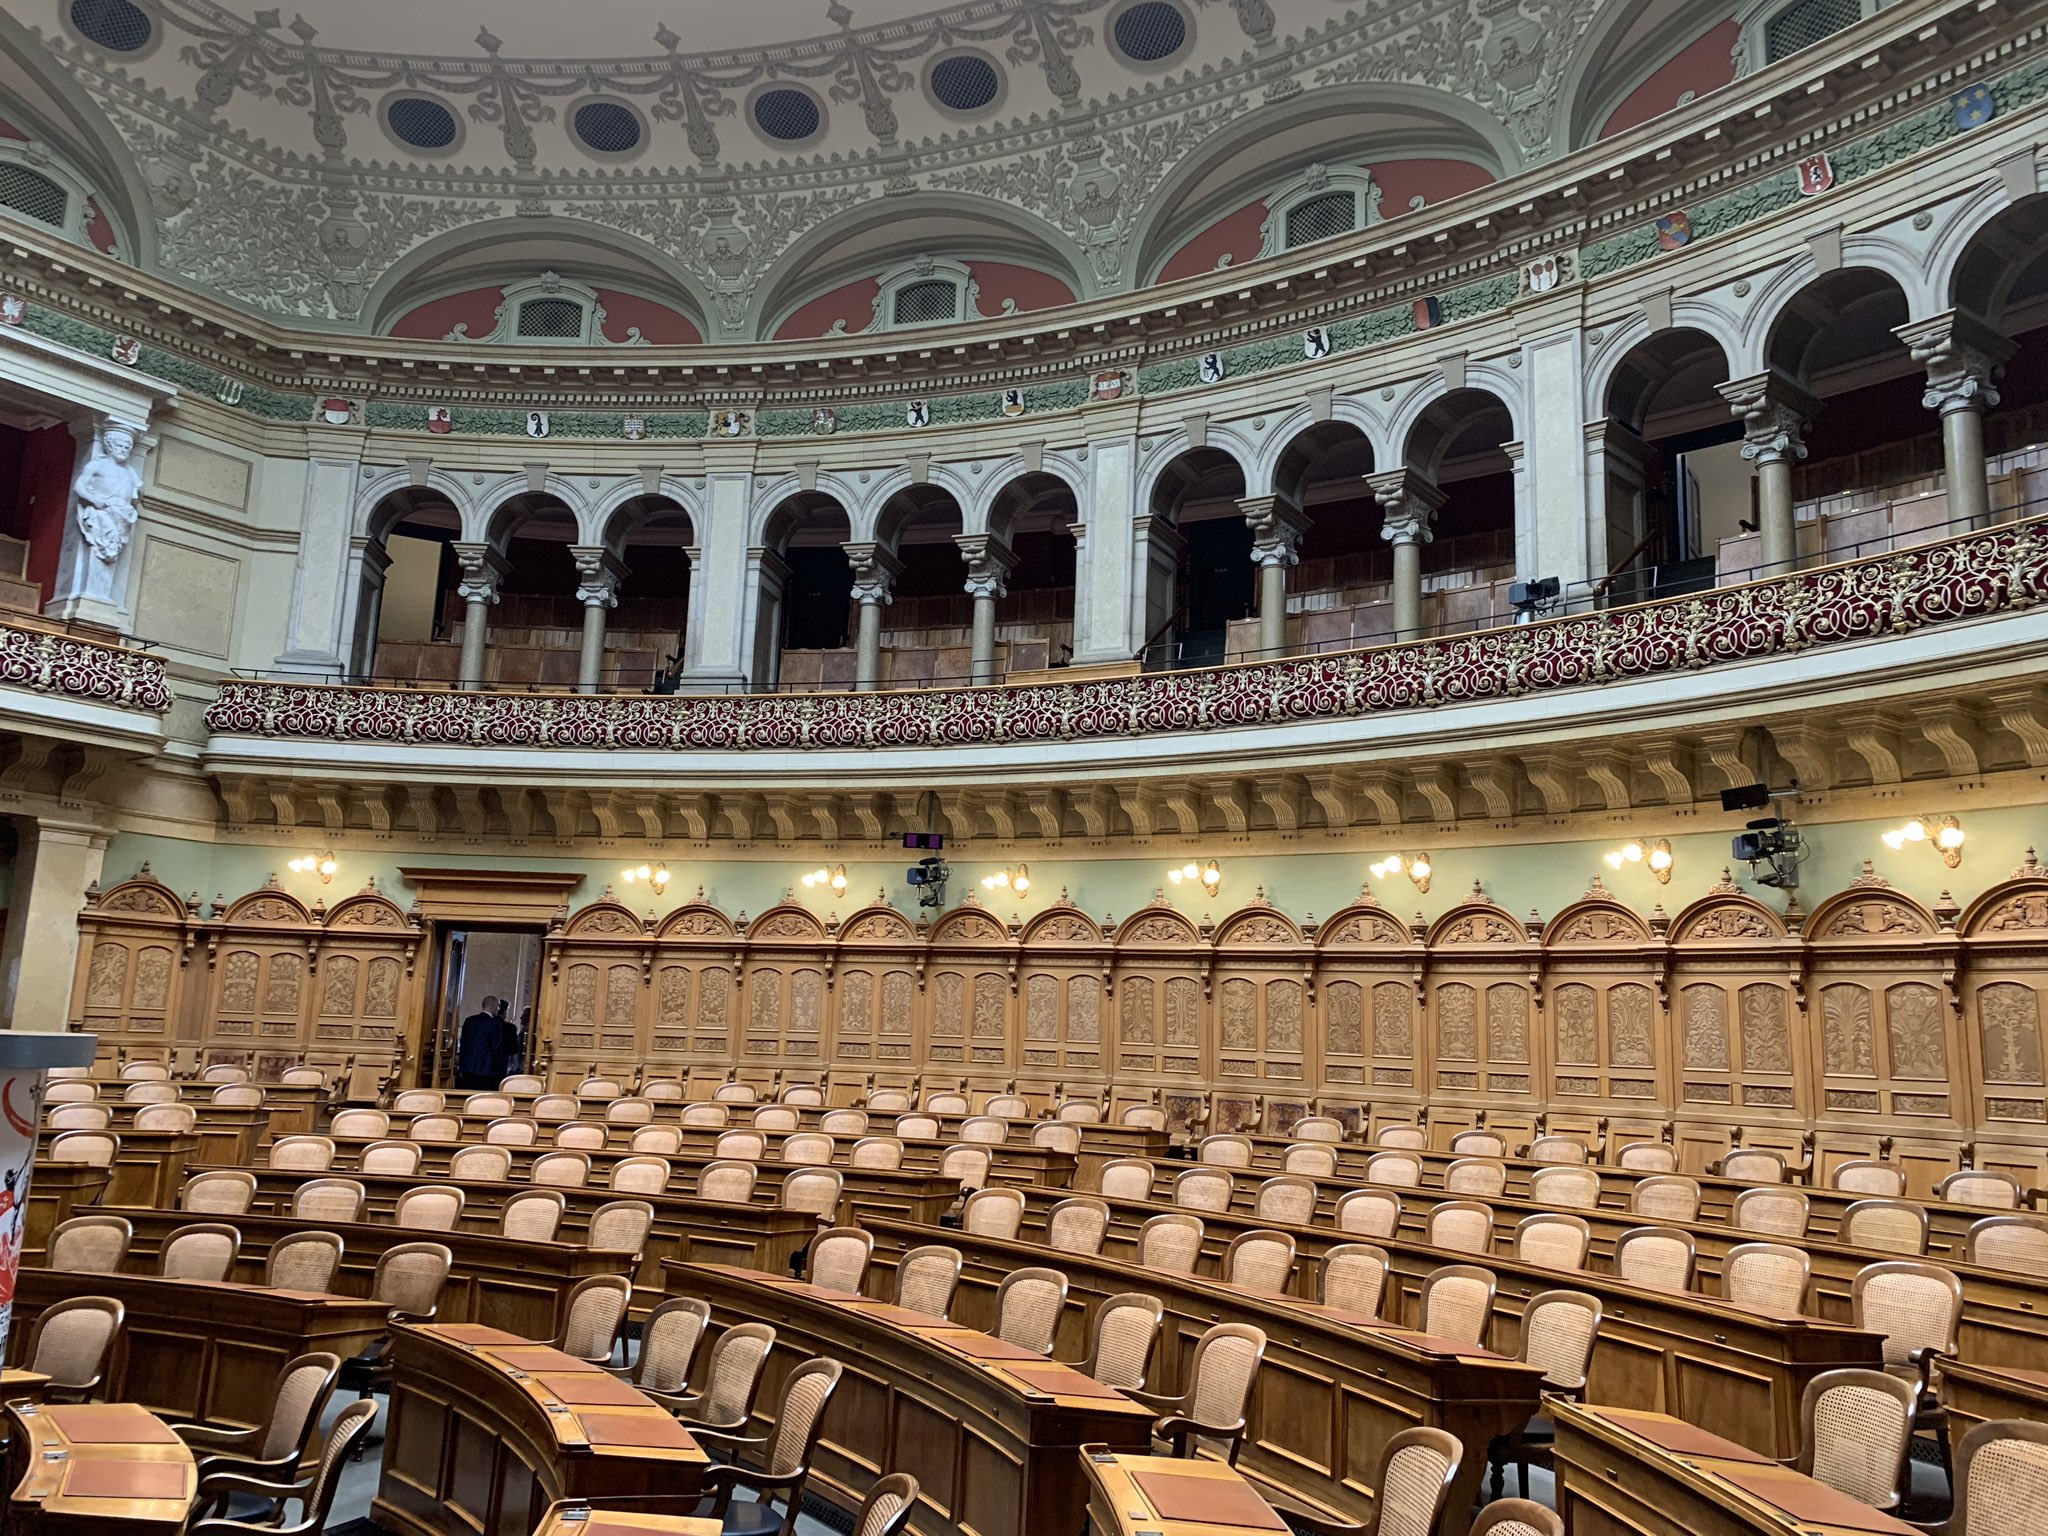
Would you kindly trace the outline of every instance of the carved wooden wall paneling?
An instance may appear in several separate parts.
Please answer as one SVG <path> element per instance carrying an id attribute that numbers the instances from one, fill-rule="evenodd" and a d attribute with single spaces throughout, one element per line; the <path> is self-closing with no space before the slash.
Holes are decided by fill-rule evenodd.
<path id="1" fill-rule="evenodd" d="M 103 1056 L 123 1049 L 194 1048 L 201 1060 L 240 1061 L 268 1081 L 301 1060 L 335 1066 L 351 1057 L 373 1073 L 399 1058 L 417 1011 L 415 961 L 421 934 L 416 921 L 372 886 L 333 907 L 308 907 L 272 882 L 206 917 L 145 873 L 102 894 L 91 893 L 80 917 L 81 945 L 73 1015 L 79 1027 L 100 1033 Z"/>
<path id="2" fill-rule="evenodd" d="M 2030 1174 L 2039 1168 L 2043 1143 L 2048 1141 L 2048 1054 L 2043 1032 L 2048 1030 L 2048 876 L 2030 854 L 2026 863 L 2014 872 L 2014 880 L 1982 896 L 1963 916 L 1959 926 L 1964 948 L 1962 1035 L 1969 1080 L 1979 1086 L 1974 1111 L 1980 1165 Z"/>
<path id="3" fill-rule="evenodd" d="M 1048 1093 L 1070 1079 L 1083 1084 L 1101 1081 L 1115 1049 L 1115 1032 L 1109 1009 L 1109 986 L 1112 972 L 1110 944 L 1099 925 L 1077 908 L 1063 902 L 1025 924 L 1021 934 L 1020 984 L 1022 1035 L 1018 1065 L 1020 1088 Z"/>
<path id="4" fill-rule="evenodd" d="M 924 1046 L 919 1054 L 939 1080 L 963 1079 L 995 1085 L 1015 1076 L 1017 1059 L 1012 1022 L 1016 952 L 1007 927 L 992 914 L 969 901 L 940 918 L 929 933 Z"/>
<path id="5" fill-rule="evenodd" d="M 1320 1050 L 1320 1098 L 1348 1127 L 1369 1118 L 1368 1132 L 1390 1122 L 1411 1122 L 1427 1097 L 1421 1020 L 1424 947 L 1419 929 L 1401 922 L 1364 891 L 1357 902 L 1334 915 L 1317 929 L 1316 987 L 1318 1027 L 1312 1044 Z"/>
<path id="6" fill-rule="evenodd" d="M 1488 1126 L 1525 1139 L 1532 1133 L 1543 1104 L 1544 1062 L 1535 1027 L 1534 991 L 1542 950 L 1524 925 L 1475 892 L 1473 898 L 1451 909 L 1430 928 L 1429 962 L 1425 977 L 1429 1026 L 1425 1042 L 1432 1123 L 1444 1129 L 1477 1125 L 1484 1110 Z"/>
<path id="7" fill-rule="evenodd" d="M 925 958 L 922 942 L 912 924 L 893 908 L 878 904 L 855 913 L 839 929 L 834 983 L 828 1002 L 831 1042 L 828 1055 L 833 1066 L 855 1075 L 879 1068 L 902 1070 L 912 1065 L 915 1048 L 918 981 Z"/>
<path id="8" fill-rule="evenodd" d="M 1668 1028 L 1665 1001 L 1667 949 L 1648 921 L 1604 891 L 1597 881 L 1588 896 L 1559 912 L 1544 931 L 1543 1021 L 1536 1033 L 1539 1052 L 1548 1056 L 1548 1129 L 1570 1133 L 1597 1130 L 1604 1119 L 1610 1137 L 1618 1141 L 1657 1136 L 1663 1127 L 1661 1108 L 1671 1052 L 1663 1044 Z"/>

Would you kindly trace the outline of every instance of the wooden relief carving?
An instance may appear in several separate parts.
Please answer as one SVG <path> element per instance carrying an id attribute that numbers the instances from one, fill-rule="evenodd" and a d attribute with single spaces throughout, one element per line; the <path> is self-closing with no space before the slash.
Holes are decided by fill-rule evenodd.
<path id="1" fill-rule="evenodd" d="M 359 972 L 359 962 L 356 956 L 338 955 L 329 959 L 325 966 L 321 992 L 320 1013 L 322 1017 L 350 1017 L 355 1013 Z"/>
<path id="2" fill-rule="evenodd" d="M 1986 1080 L 2000 1085 L 2044 1086 L 2039 994 L 2031 987 L 2012 982 L 2002 982 L 1980 987 L 1976 993 Z"/>
<path id="3" fill-rule="evenodd" d="M 1474 1061 L 1478 1060 L 1477 1011 L 1477 995 L 1474 988 L 1464 983 L 1447 983 L 1437 990 L 1438 1024 L 1438 1055 L 1445 1060 Z"/>
<path id="4" fill-rule="evenodd" d="M 582 963 L 567 967 L 564 984 L 564 1022 L 574 1025 L 591 1026 L 596 1023 L 598 971 L 594 964 Z"/>
<path id="5" fill-rule="evenodd" d="M 2011 934 L 2034 930 L 2048 930 L 2048 891 L 2029 889 L 1995 905 L 1979 923 L 1980 931 L 2002 934 Z"/>
<path id="6" fill-rule="evenodd" d="M 303 972 L 303 961 L 295 955 L 280 954 L 272 957 L 264 997 L 263 1012 L 270 1014 L 295 1013 L 299 1009 Z"/>
<path id="7" fill-rule="evenodd" d="M 1649 987 L 1634 983 L 1613 986 L 1608 992 L 1608 1002 L 1611 1066 L 1649 1069 L 1654 1066 L 1654 999 Z"/>
<path id="8" fill-rule="evenodd" d="M 1121 985 L 1121 1022 L 1120 1041 L 1126 1045 L 1152 1045 L 1156 1043 L 1155 1024 L 1155 990 L 1153 981 L 1149 977 L 1135 976 L 1124 979 Z"/>
<path id="9" fill-rule="evenodd" d="M 1701 983 L 1683 988 L 1684 1063 L 1688 1069 L 1718 1071 L 1728 1068 L 1727 994 L 1722 987 Z"/>
<path id="10" fill-rule="evenodd" d="M 1225 1049 L 1249 1051 L 1256 1048 L 1255 991 L 1253 983 L 1243 978 L 1231 978 L 1223 983 L 1221 990 L 1221 1043 Z"/>
<path id="11" fill-rule="evenodd" d="M 687 968 L 680 965 L 665 965 L 657 972 L 657 1024 L 666 1031 L 687 1027 L 690 974 Z"/>
<path id="12" fill-rule="evenodd" d="M 129 953 L 126 947 L 112 942 L 97 945 L 92 953 L 86 988 L 87 1002 L 93 1006 L 118 1007 L 122 1002 L 126 987 Z"/>
<path id="13" fill-rule="evenodd" d="M 1869 989 L 1853 984 L 1839 983 L 1822 988 L 1821 1006 L 1825 1071 L 1832 1076 L 1876 1076 Z"/>
<path id="14" fill-rule="evenodd" d="M 258 979 L 261 959 L 254 951 L 238 950 L 227 954 L 222 966 L 221 1006 L 228 1012 L 240 1014 L 253 1013 L 256 1009 Z"/>
<path id="15" fill-rule="evenodd" d="M 817 1056 L 825 989 L 823 974 L 815 969 L 805 968 L 792 972 L 789 1037 L 786 1053 L 795 1056 Z"/>
<path id="16" fill-rule="evenodd" d="M 1059 979 L 1041 972 L 1028 977 L 1025 988 L 1025 1012 L 1024 1037 L 1027 1042 L 1052 1042 L 1058 1040 Z"/>
<path id="17" fill-rule="evenodd" d="M 841 1011 L 840 1018 L 840 1035 L 846 1039 L 867 1040 L 873 1035 L 874 978 L 868 971 L 856 970 L 846 974 L 840 984 Z"/>
<path id="18" fill-rule="evenodd" d="M 397 957 L 381 956 L 371 960 L 368 968 L 363 1011 L 364 1016 L 371 1018 L 396 1018 L 402 966 Z"/>
<path id="19" fill-rule="evenodd" d="M 1893 1077 L 1921 1080 L 1946 1080 L 1947 1074 L 1945 1035 L 1940 996 L 1933 987 L 1919 982 L 1892 986 L 1885 994 Z"/>
<path id="20" fill-rule="evenodd" d="M 1739 995 L 1744 1073 L 1789 1074 L 1792 1070 L 1790 1043 L 1786 1014 L 1786 998 L 1783 989 L 1766 983 L 1743 986 Z"/>
<path id="21" fill-rule="evenodd" d="M 1068 980 L 1068 1040 L 1070 1044 L 1100 1044 L 1100 1011 L 1101 989 L 1099 980 L 1092 976 L 1073 976 Z"/>
<path id="22" fill-rule="evenodd" d="M 1199 1042 L 1199 993 L 1195 981 L 1185 977 L 1171 977 L 1165 984 L 1166 1017 L 1165 1042 L 1168 1046 L 1195 1047 Z"/>
<path id="23" fill-rule="evenodd" d="M 964 1033 L 965 979 L 959 972 L 947 971 L 939 974 L 936 980 L 932 1030 L 934 1040 L 952 1040 L 961 1038 Z"/>
<path id="24" fill-rule="evenodd" d="M 770 966 L 748 972 L 745 986 L 748 1002 L 747 1032 L 752 1050 L 754 1042 L 780 1037 L 781 1031 L 782 1005 L 782 973 Z"/>
<path id="25" fill-rule="evenodd" d="M 884 974 L 882 981 L 880 1023 L 881 1037 L 907 1042 L 914 1032 L 913 1015 L 914 986 L 911 974 L 901 970 L 893 970 Z M 910 1048 L 906 1043 L 879 1046 L 879 1053 L 896 1060 L 906 1058 Z"/>
<path id="26" fill-rule="evenodd" d="M 1365 1054 L 1364 1017 L 1364 988 L 1359 984 L 1348 980 L 1328 983 L 1324 992 L 1327 1017 L 1327 1049 L 1334 1055 L 1357 1056 Z"/>
<path id="27" fill-rule="evenodd" d="M 1388 981 L 1375 984 L 1372 996 L 1373 1054 L 1378 1057 L 1409 1059 L 1414 1055 L 1414 1011 L 1412 989 L 1401 983 Z"/>
<path id="28" fill-rule="evenodd" d="M 1489 1059 L 1496 1062 L 1523 1063 L 1528 1062 L 1527 993 L 1521 986 L 1509 983 L 1495 983 L 1486 989 L 1486 999 Z"/>
<path id="29" fill-rule="evenodd" d="M 1556 1020 L 1557 1042 L 1557 1060 L 1560 1065 L 1592 1066 L 1598 1064 L 1596 997 L 1593 987 L 1574 983 L 1558 987 L 1553 994 L 1553 1008 Z"/>
<path id="30" fill-rule="evenodd" d="M 1443 931 L 1438 942 L 1451 945 L 1484 944 L 1513 944 L 1523 940 L 1524 935 L 1518 927 L 1504 917 L 1490 914 L 1474 914 L 1459 919 Z"/>
<path id="31" fill-rule="evenodd" d="M 973 1037 L 978 1040 L 1002 1040 L 1005 1035 L 1005 981 L 1000 975 L 984 972 L 975 977 L 973 992 Z"/>
<path id="32" fill-rule="evenodd" d="M 1707 911 L 1689 924 L 1677 937 L 1689 941 L 1769 939 L 1775 936 L 1772 925 L 1761 913 L 1743 906 L 1729 905 Z"/>
<path id="33" fill-rule="evenodd" d="M 1828 938 L 1863 937 L 1915 934 L 1927 932 L 1925 923 L 1900 903 L 1873 899 L 1847 905 L 1829 919 L 1819 937 Z"/>
<path id="34" fill-rule="evenodd" d="M 1279 979 L 1268 983 L 1266 991 L 1267 1015 L 1267 1048 L 1274 1051 L 1299 1052 L 1302 1048 L 1302 1017 L 1303 995 L 1301 984 L 1290 979 Z"/>

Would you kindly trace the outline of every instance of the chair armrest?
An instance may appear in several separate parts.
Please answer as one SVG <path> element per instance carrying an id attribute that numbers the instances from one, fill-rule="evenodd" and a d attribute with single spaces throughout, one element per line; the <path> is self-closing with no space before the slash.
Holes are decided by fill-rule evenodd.
<path id="1" fill-rule="evenodd" d="M 210 1450 L 228 1450 L 256 1442 L 263 1431 L 257 1427 L 241 1430 L 231 1430 L 201 1424 L 171 1423 L 166 1426 L 191 1447 Z"/>
<path id="2" fill-rule="evenodd" d="M 806 1466 L 788 1475 L 771 1475 L 765 1471 L 728 1463 L 707 1468 L 703 1476 L 702 1485 L 707 1492 L 715 1493 L 741 1487 L 760 1493 L 798 1488 L 807 1480 L 810 1469 Z"/>
<path id="3" fill-rule="evenodd" d="M 1284 1517 L 1296 1532 L 1309 1533 L 1309 1536 L 1368 1536 L 1377 1529 L 1376 1523 L 1364 1524 L 1339 1521 L 1290 1508 L 1284 1511 Z"/>
<path id="4" fill-rule="evenodd" d="M 1186 1394 L 1168 1396 L 1133 1388 L 1122 1389 L 1125 1396 L 1158 1413 L 1165 1414 L 1175 1414 L 1187 1406 Z"/>
<path id="5" fill-rule="evenodd" d="M 693 1437 L 702 1445 L 712 1441 L 720 1449 L 729 1453 L 735 1453 L 747 1449 L 757 1449 L 765 1451 L 772 1443 L 772 1436 L 746 1437 L 714 1429 L 692 1430 Z"/>
<path id="6" fill-rule="evenodd" d="M 1174 1445 L 1179 1453 L 1186 1454 L 1188 1442 L 1196 1438 L 1228 1439 L 1234 1444 L 1230 1461 L 1235 1461 L 1235 1445 L 1247 1429 L 1247 1421 L 1241 1418 L 1228 1425 L 1207 1425 L 1177 1414 L 1170 1414 L 1158 1421 L 1153 1428 L 1154 1435 Z"/>
<path id="7" fill-rule="evenodd" d="M 286 1483 L 268 1481 L 233 1472 L 217 1472 L 200 1480 L 197 1492 L 201 1496 L 217 1494 L 244 1494 L 276 1500 L 298 1498 L 310 1489 L 312 1478 Z"/>
<path id="8" fill-rule="evenodd" d="M 1920 1392 L 1925 1393 L 1931 1391 L 1931 1375 L 1938 1362 L 1944 1357 L 1946 1351 L 1937 1347 L 1929 1346 L 1909 1351 L 1908 1362 L 1917 1371 L 1917 1385 Z"/>

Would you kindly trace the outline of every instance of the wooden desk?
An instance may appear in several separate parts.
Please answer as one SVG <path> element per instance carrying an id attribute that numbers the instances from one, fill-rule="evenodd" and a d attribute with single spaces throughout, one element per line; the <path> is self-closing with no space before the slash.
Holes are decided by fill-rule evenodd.
<path id="1" fill-rule="evenodd" d="M 157 1206 L 174 1204 L 200 1140 L 194 1133 L 159 1131 L 136 1131 L 131 1128 L 113 1131 L 121 1141 L 107 1189 L 100 1198 L 104 1204 Z M 56 1133 L 45 1130 L 39 1133 L 37 1151 L 38 1171 L 48 1166 L 48 1144 Z"/>
<path id="2" fill-rule="evenodd" d="M 567 1501 L 551 1506 L 532 1536 L 720 1536 L 722 1524 L 716 1519 L 593 1510 L 581 1502 Z"/>
<path id="3" fill-rule="evenodd" d="M 643 1200 L 655 1210 L 654 1222 L 635 1281 L 635 1311 L 642 1315 L 662 1298 L 662 1261 L 672 1258 L 724 1263 L 780 1274 L 788 1273 L 790 1262 L 816 1231 L 816 1217 L 765 1203 L 741 1204 L 703 1200 L 684 1195 L 622 1195 L 603 1188 L 561 1189 L 566 1201 L 559 1237 L 570 1244 L 586 1243 L 590 1218 L 599 1207 L 620 1199 Z M 461 1230 L 496 1234 L 506 1201 L 533 1188 L 525 1183 L 464 1181 L 465 1205 Z M 251 1214 L 287 1217 L 301 1183 L 323 1175 L 259 1168 L 246 1170 L 258 1178 Z M 421 1183 L 416 1177 L 346 1174 L 364 1185 L 372 1221 L 389 1220 L 400 1195 Z"/>
<path id="4" fill-rule="evenodd" d="M 1415 1318 L 1423 1278 L 1443 1265 L 1483 1263 L 1499 1282 L 1491 1343 L 1505 1353 L 1519 1349 L 1521 1313 L 1528 1297 L 1548 1289 L 1573 1289 L 1597 1296 L 1605 1314 L 1589 1368 L 1590 1396 L 1635 1408 L 1673 1411 L 1698 1422 L 1735 1423 L 1733 1433 L 1780 1457 L 1796 1454 L 1800 1430 L 1799 1407 L 1805 1384 L 1814 1374 L 1843 1366 L 1879 1367 L 1880 1337 L 1826 1319 L 1751 1311 L 1699 1293 L 1670 1292 L 1628 1283 L 1602 1270 L 1561 1271 L 1499 1255 L 1473 1256 L 1403 1239 L 1376 1240 L 1394 1263 L 1382 1314 L 1405 1320 Z M 1319 1263 L 1330 1247 L 1357 1239 L 1328 1225 L 1309 1226 L 1263 1223 L 1232 1213 L 1201 1213 L 1205 1230 L 1200 1272 L 1220 1276 L 1223 1251 L 1235 1235 L 1262 1226 L 1289 1233 L 1297 1241 L 1296 1295 L 1317 1295 Z M 1135 1260 L 1139 1227 L 1164 1207 L 1114 1200 L 1105 1254 Z M 1049 1202 L 1029 1199 L 1023 1237 L 1042 1243 Z M 1060 1255 L 1028 1262 L 1063 1263 Z"/>
<path id="5" fill-rule="evenodd" d="M 0 1401 L 20 1401 L 39 1404 L 44 1400 L 50 1379 L 47 1375 L 23 1368 L 7 1367 L 0 1370 Z"/>
<path id="6" fill-rule="evenodd" d="M 1916 1528 L 1854 1501 L 1790 1469 L 1744 1458 L 1751 1453 L 1662 1414 L 1623 1419 L 1617 1410 L 1552 1401 L 1559 1510 L 1573 1536 L 1784 1536 L 1789 1529 L 1803 1536 L 1919 1536 Z M 1682 1451 L 1654 1443 L 1668 1437 Z"/>
<path id="7" fill-rule="evenodd" d="M 559 1242 L 537 1243 L 504 1238 L 493 1233 L 415 1231 L 377 1223 L 320 1223 L 344 1240 L 344 1257 L 332 1286 L 343 1296 L 368 1297 L 376 1263 L 389 1247 L 426 1240 L 449 1247 L 454 1262 L 441 1296 L 438 1318 L 449 1323 L 488 1320 L 533 1337 L 551 1338 L 560 1330 L 567 1294 L 579 1280 L 594 1275 L 623 1273 L 628 1256 Z M 271 1246 L 281 1237 L 306 1230 L 309 1224 L 294 1218 L 209 1215 L 206 1220 L 236 1226 L 243 1238 L 235 1279 L 249 1286 L 260 1283 Z M 132 1221 L 135 1233 L 125 1268 L 132 1273 L 154 1272 L 167 1234 L 193 1219 L 186 1213 L 123 1209 L 116 1212 Z"/>
<path id="8" fill-rule="evenodd" d="M 1171 1156 L 1172 1140 L 1169 1132 L 1109 1123 L 1077 1123 L 1082 1140 L 1073 1188 L 1077 1190 L 1099 1189 L 1099 1171 L 1104 1163 L 1121 1158 L 1138 1157 L 1160 1162 Z M 958 1141 L 960 1123 L 971 1116 L 957 1114 L 934 1115 L 940 1126 L 940 1140 L 949 1144 Z M 824 1109 L 804 1108 L 799 1110 L 803 1129 L 816 1129 L 824 1113 Z M 1012 1139 L 1028 1140 L 1030 1127 L 1037 1121 L 1010 1121 Z M 871 1123 L 879 1127 L 875 1134 L 887 1134 L 897 1115 L 871 1116 Z"/>
<path id="9" fill-rule="evenodd" d="M 438 1324 L 394 1329 L 389 1421 L 372 1521 L 395 1536 L 527 1536 L 554 1501 L 619 1499 L 652 1494 L 686 1496 L 699 1490 L 709 1457 L 673 1416 L 636 1389 L 597 1367 L 494 1327 Z"/>
<path id="10" fill-rule="evenodd" d="M 1088 1496 L 1077 1447 L 1092 1442 L 1130 1450 L 1149 1450 L 1152 1411 L 1081 1376 L 1068 1391 L 1025 1375 L 1043 1364 L 976 1359 L 962 1349 L 988 1337 L 963 1327 L 916 1327 L 876 1301 L 744 1271 L 674 1262 L 667 1266 L 670 1290 L 709 1301 L 717 1328 L 748 1321 L 768 1322 L 778 1330 L 758 1401 L 777 1403 L 783 1378 L 804 1360 L 825 1354 L 846 1368 L 814 1459 L 812 1486 L 854 1509 L 878 1473 L 901 1470 L 918 1477 L 921 1492 L 909 1529 L 921 1536 L 1060 1536 L 1079 1529 Z"/>
<path id="11" fill-rule="evenodd" d="M 11 1429 L 10 1474 L 16 1477 L 7 1503 L 9 1536 L 175 1536 L 184 1530 L 189 1506 L 197 1488 L 196 1462 L 190 1450 L 160 1419 L 136 1404 L 118 1402 L 39 1408 L 11 1401 L 5 1406 Z"/>
<path id="12" fill-rule="evenodd" d="M 79 1164 L 50 1162 L 39 1158 L 32 1178 L 24 1217 L 23 1264 L 39 1259 L 46 1250 L 51 1231 L 75 1215 L 88 1213 L 95 1209 L 110 1184 L 113 1171 Z"/>
<path id="13" fill-rule="evenodd" d="M 265 1145 L 279 1137 L 312 1132 L 320 1121 L 325 1107 L 326 1091 L 323 1086 L 259 1083 L 265 1099 L 261 1108 L 265 1123 L 259 1134 L 259 1145 Z M 220 1084 L 183 1081 L 178 1083 L 179 1101 L 201 1109 L 220 1108 L 213 1103 L 213 1094 Z"/>
<path id="14" fill-rule="evenodd" d="M 1052 1252 L 1037 1244 L 979 1237 L 944 1228 L 875 1227 L 876 1248 L 867 1286 L 871 1295 L 893 1295 L 894 1272 L 907 1250 L 930 1242 L 960 1249 L 965 1264 L 952 1315 L 970 1327 L 993 1324 L 996 1288 L 1013 1269 L 1042 1265 L 1059 1269 L 1069 1280 L 1069 1305 L 1060 1320 L 1056 1353 L 1065 1360 L 1085 1358 L 1093 1310 L 1110 1295 L 1133 1290 L 1159 1298 L 1166 1309 L 1148 1388 L 1165 1394 L 1182 1391 L 1195 1340 L 1217 1322 L 1248 1323 L 1265 1331 L 1269 1345 L 1237 1466 L 1263 1495 L 1356 1521 L 1368 1517 L 1381 1444 L 1396 1431 L 1419 1424 L 1439 1426 L 1464 1441 L 1468 1453 L 1449 1507 L 1462 1515 L 1477 1497 L 1486 1448 L 1494 1438 L 1520 1428 L 1538 1409 L 1540 1371 L 1482 1350 L 1445 1355 L 1391 1324 L 1367 1329 L 1298 1299 L 1258 1294 L 1206 1279 L 1147 1269 L 1129 1260 Z M 1450 1519 L 1446 1532 L 1464 1529 Z"/>
<path id="15" fill-rule="evenodd" d="M 24 1266 L 18 1274 L 12 1337 L 25 1341 L 29 1326 L 50 1304 L 91 1293 L 117 1298 L 125 1308 L 124 1337 L 107 1376 L 106 1395 L 138 1403 L 175 1420 L 205 1420 L 237 1427 L 251 1427 L 267 1409 L 278 1370 L 292 1358 L 311 1351 L 330 1350 L 346 1359 L 359 1353 L 385 1332 L 385 1308 L 358 1297 L 266 1289 L 259 1286 L 166 1279 L 156 1275 L 124 1274 L 80 1276 Z"/>
<path id="16" fill-rule="evenodd" d="M 1939 1379 L 1940 1395 L 1955 1423 L 1949 1433 L 1953 1444 L 1978 1423 L 2006 1419 L 2022 1419 L 2048 1423 L 2048 1372 L 1998 1367 L 1979 1362 L 1951 1360 L 1942 1362 Z"/>
<path id="17" fill-rule="evenodd" d="M 1089 1482 L 1088 1518 L 1093 1536 L 1137 1536 L 1146 1531 L 1162 1536 L 1242 1536 L 1265 1529 L 1285 1536 L 1291 1528 L 1267 1507 L 1270 1525 L 1222 1524 L 1209 1521 L 1164 1518 L 1137 1479 L 1169 1479 L 1188 1488 L 1193 1495 L 1264 1501 L 1236 1469 L 1222 1462 L 1139 1455 L 1106 1454 L 1098 1458 L 1083 1454 L 1082 1465 Z M 1243 1511 L 1248 1517 L 1254 1513 L 1248 1504 Z"/>

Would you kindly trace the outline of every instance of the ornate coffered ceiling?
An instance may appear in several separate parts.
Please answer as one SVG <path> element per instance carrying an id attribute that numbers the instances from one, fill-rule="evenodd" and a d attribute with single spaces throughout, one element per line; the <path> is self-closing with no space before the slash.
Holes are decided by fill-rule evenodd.
<path id="1" fill-rule="evenodd" d="M 1261 179 L 1260 144 L 1275 178 L 1314 162 L 1399 154 L 1459 157 L 1501 176 L 1562 153 L 1589 100 L 1615 90 L 1602 71 L 1642 69 L 1645 36 L 1665 35 L 1674 49 L 1727 13 L 1709 0 L 1186 0 L 975 0 L 938 11 L 911 0 L 760 0 L 743 7 L 607 1 L 606 5 L 459 10 L 407 0 L 306 0 L 294 11 L 207 0 L 34 0 L 0 21 L 0 47 L 35 83 L 0 64 L 0 87 L 36 85 L 91 104 L 104 120 L 75 126 L 80 155 L 118 168 L 109 194 L 143 263 L 251 308 L 343 330 L 369 330 L 442 259 L 473 251 L 479 238 L 521 238 L 559 267 L 654 266 L 715 338 L 743 339 L 848 242 L 915 220 L 921 248 L 952 242 L 954 255 L 1029 259 L 1087 296 L 1134 287 L 1170 243 Z"/>

